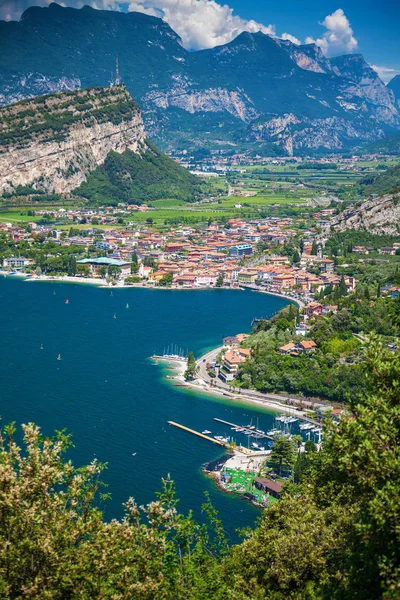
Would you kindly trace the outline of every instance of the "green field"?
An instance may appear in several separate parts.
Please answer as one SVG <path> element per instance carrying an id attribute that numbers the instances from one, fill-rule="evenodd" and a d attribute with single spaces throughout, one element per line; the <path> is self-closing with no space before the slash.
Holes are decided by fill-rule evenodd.
<path id="1" fill-rule="evenodd" d="M 309 168 L 305 169 L 297 169 L 295 164 L 242 166 L 243 173 L 230 172 L 217 178 L 212 178 L 208 181 L 210 200 L 194 204 L 170 198 L 160 200 L 148 201 L 149 211 L 134 211 L 129 214 L 119 214 L 124 220 L 124 224 L 110 224 L 104 227 L 125 227 L 127 222 L 145 223 L 149 218 L 157 226 L 167 221 L 177 224 L 181 218 L 183 223 L 198 223 L 212 220 L 236 218 L 256 218 L 261 214 L 277 214 L 275 207 L 291 207 L 297 210 L 297 214 L 302 213 L 302 205 L 312 206 L 312 200 L 317 197 L 333 195 L 341 199 L 354 199 L 357 194 L 357 184 L 361 177 L 376 172 L 377 162 L 365 161 L 356 165 L 364 171 L 331 169 L 328 164 L 326 169 Z M 14 204 L 9 200 L 3 203 L 3 210 L 0 214 L 0 221 L 9 221 L 13 223 L 32 221 L 40 221 L 42 217 L 26 215 L 29 209 L 40 210 L 50 210 L 56 206 L 39 202 L 31 203 L 15 199 Z M 88 228 L 88 226 L 65 221 L 60 227 Z M 58 206 L 71 207 L 71 201 L 61 200 Z M 242 192 L 255 192 L 255 196 L 242 196 Z M 234 191 L 231 196 L 227 196 L 228 186 Z M 235 208 L 235 204 L 240 204 L 242 208 Z"/>
<path id="2" fill-rule="evenodd" d="M 20 212 L 22 211 L 8 211 L 6 212 L 0 212 L 0 222 L 10 222 L 14 223 L 23 222 L 32 222 L 40 220 L 43 217 L 37 216 L 29 216 L 25 214 L 21 215 Z"/>
<path id="3" fill-rule="evenodd" d="M 242 495 L 245 493 L 249 493 L 255 496 L 257 503 L 265 505 L 266 503 L 266 499 L 268 496 L 268 504 L 270 504 L 277 501 L 277 499 L 257 489 L 253 484 L 255 477 L 255 473 L 247 473 L 242 471 L 229 469 L 228 468 L 223 471 L 229 474 L 231 478 L 230 483 L 224 483 L 224 486 L 228 491 Z"/>

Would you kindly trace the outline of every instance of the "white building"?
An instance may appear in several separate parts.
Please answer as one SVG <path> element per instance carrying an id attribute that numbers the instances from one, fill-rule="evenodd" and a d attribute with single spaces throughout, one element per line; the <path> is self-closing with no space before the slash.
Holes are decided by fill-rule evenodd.
<path id="1" fill-rule="evenodd" d="M 8 257 L 3 260 L 3 267 L 8 268 L 23 268 L 29 265 L 33 265 L 33 261 L 34 260 L 23 257 Z"/>

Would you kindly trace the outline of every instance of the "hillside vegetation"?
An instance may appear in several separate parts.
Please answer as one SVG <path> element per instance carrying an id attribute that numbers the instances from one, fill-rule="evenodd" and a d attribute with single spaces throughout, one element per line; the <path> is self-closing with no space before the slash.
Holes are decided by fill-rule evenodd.
<path id="1" fill-rule="evenodd" d="M 114 152 L 109 153 L 104 163 L 89 175 L 86 181 L 74 193 L 87 199 L 91 203 L 99 205 L 114 205 L 120 202 L 129 202 L 138 204 L 154 200 L 170 198 L 192 202 L 198 199 L 204 186 L 201 180 L 179 165 L 162 152 L 147 139 L 146 145 L 140 155 L 128 150 L 121 154 Z"/>
<path id="2" fill-rule="evenodd" d="M 360 180 L 360 186 L 363 193 L 381 195 L 391 193 L 396 193 L 400 192 L 400 163 L 379 174 L 374 176 L 368 176 Z"/>
<path id="3" fill-rule="evenodd" d="M 371 142 L 400 130 L 400 114 L 393 95 L 361 56 L 356 54 L 327 59 L 315 44 L 299 45 L 260 33 L 242 32 L 229 43 L 193 53 L 185 49 L 178 36 L 163 19 L 138 12 L 104 11 L 85 6 L 79 10 L 52 3 L 46 8 L 32 6 L 24 12 L 19 22 L 0 22 L 0 105 L 27 97 L 57 91 L 107 85 L 115 72 L 115 57 L 118 53 L 121 77 L 130 92 L 143 108 L 148 134 L 165 147 L 175 148 L 204 146 L 231 151 L 234 146 L 253 149 L 261 140 L 264 152 L 281 153 L 340 150 L 351 145 Z"/>
<path id="4" fill-rule="evenodd" d="M 400 361 L 373 339 L 363 371 L 370 393 L 352 397 L 350 408 L 353 418 L 343 418 L 338 425 L 326 423 L 324 446 L 320 452 L 309 452 L 304 457 L 300 484 L 288 484 L 281 500 L 265 510 L 255 531 L 247 532 L 243 543 L 229 548 L 215 511 L 207 499 L 203 508 L 209 525 L 198 525 L 192 517 L 178 514 L 174 484 L 167 477 L 157 500 L 140 509 L 131 497 L 125 505 L 125 517 L 121 520 L 105 521 L 98 505 L 108 497 L 102 493 L 101 474 L 104 467 L 96 461 L 78 470 L 63 457 L 71 442 L 65 432 L 58 432 L 53 439 L 45 439 L 33 424 L 23 426 L 24 439 L 22 449 L 17 445 L 14 426 L 7 426 L 1 436 L 0 503 L 0 596 L 6 600 L 25 598 L 61 600 L 127 599 L 144 600 L 320 600 L 397 600 L 400 571 L 400 501 L 399 448 L 400 424 L 398 404 L 398 387 L 400 379 Z"/>
<path id="5" fill-rule="evenodd" d="M 88 127 L 105 123 L 116 125 L 133 120 L 141 111 L 125 88 L 121 86 L 112 88 L 95 88 L 73 92 L 53 94 L 19 102 L 7 107 L 0 108 L 0 152 L 6 152 L 10 147 L 15 146 L 19 148 L 26 147 L 35 142 L 63 141 L 67 138 L 71 129 L 76 123 Z"/>

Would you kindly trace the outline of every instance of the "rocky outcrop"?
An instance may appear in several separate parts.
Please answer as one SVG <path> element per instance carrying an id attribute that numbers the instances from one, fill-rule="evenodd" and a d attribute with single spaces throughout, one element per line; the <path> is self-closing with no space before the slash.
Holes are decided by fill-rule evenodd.
<path id="1" fill-rule="evenodd" d="M 39 72 L 21 73 L 11 73 L 3 79 L 0 88 L 0 106 L 17 102 L 29 98 L 60 92 L 64 92 L 77 90 L 81 88 L 81 80 L 77 77 L 65 77 L 47 76 Z"/>
<path id="2" fill-rule="evenodd" d="M 338 215 L 330 220 L 329 224 L 321 233 L 320 237 L 321 241 L 328 239 L 332 232 L 342 232 L 350 229 L 368 231 L 374 234 L 383 235 L 391 235 L 396 236 L 400 234 L 400 194 L 388 195 L 364 201 L 358 205 L 354 205 L 348 208 Z"/>
<path id="3" fill-rule="evenodd" d="M 200 91 L 190 90 L 180 87 L 176 87 L 169 92 L 165 93 L 152 92 L 146 96 L 146 101 L 154 103 L 159 108 L 166 109 L 170 107 L 175 107 L 186 111 L 191 114 L 202 112 L 227 112 L 244 122 L 248 122 L 258 117 L 258 113 L 249 97 L 241 91 L 232 91 L 220 88 L 213 88 Z"/>
<path id="4" fill-rule="evenodd" d="M 102 164 L 110 151 L 121 153 L 129 149 L 136 153 L 142 152 L 145 147 L 145 130 L 140 110 L 124 87 L 98 88 L 63 94 L 57 94 L 15 104 L 0 110 L 0 193 L 12 193 L 19 186 L 29 186 L 36 190 L 60 193 L 66 193 L 79 186 L 95 168 Z"/>
<path id="5" fill-rule="evenodd" d="M 357 139 L 361 142 L 372 141 L 384 137 L 384 130 L 375 123 L 371 123 L 369 127 L 365 127 L 359 122 L 338 117 L 332 117 L 316 119 L 299 118 L 292 114 L 288 114 L 281 117 L 277 116 L 266 120 L 261 118 L 251 123 L 248 128 L 247 139 L 253 141 L 271 142 L 286 149 L 289 155 L 293 154 L 293 149 L 317 149 L 324 148 L 328 150 L 343 149 L 346 145 Z"/>
<path id="6" fill-rule="evenodd" d="M 395 102 L 395 97 L 393 91 L 381 81 L 377 73 L 369 66 L 361 55 L 357 54 L 337 57 L 331 60 L 331 65 L 333 70 L 337 75 L 346 79 L 354 83 L 352 91 L 354 95 L 365 99 L 369 104 L 371 111 L 378 121 L 395 127 L 399 125 L 400 121 L 400 117 Z"/>

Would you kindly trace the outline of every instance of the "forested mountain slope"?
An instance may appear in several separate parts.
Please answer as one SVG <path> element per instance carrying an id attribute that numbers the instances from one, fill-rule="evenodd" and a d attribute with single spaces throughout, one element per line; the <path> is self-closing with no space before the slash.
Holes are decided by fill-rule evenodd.
<path id="1" fill-rule="evenodd" d="M 393 90 L 385 86 L 360 55 L 351 55 L 328 61 L 314 45 L 300 46 L 259 33 L 243 33 L 228 44 L 203 51 L 189 52 L 183 48 L 177 35 L 162 19 L 135 12 L 125 13 L 95 10 L 86 6 L 79 10 L 52 4 L 47 8 L 31 7 L 22 16 L 20 22 L 0 22 L 0 103 L 8 103 L 31 96 L 56 91 L 107 85 L 115 73 L 115 60 L 118 53 L 121 77 L 135 100 L 142 106 L 147 130 L 150 136 L 165 145 L 176 148 L 208 145 L 222 147 L 256 145 L 261 148 L 273 145 L 285 153 L 313 149 L 336 150 L 350 145 L 377 140 L 400 129 L 400 117 Z"/>

